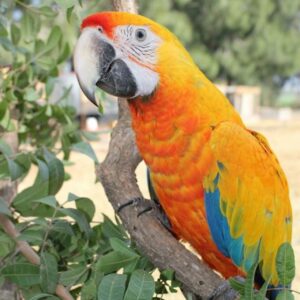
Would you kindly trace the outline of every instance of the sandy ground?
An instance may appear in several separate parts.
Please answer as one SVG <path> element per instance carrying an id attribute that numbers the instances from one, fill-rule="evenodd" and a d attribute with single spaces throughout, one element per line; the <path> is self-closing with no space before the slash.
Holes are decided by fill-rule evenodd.
<path id="1" fill-rule="evenodd" d="M 269 141 L 271 146 L 277 155 L 287 176 L 290 187 L 290 194 L 293 207 L 294 216 L 293 239 L 293 244 L 296 256 L 297 275 L 293 285 L 294 289 L 300 291 L 300 197 L 300 121 L 295 122 L 280 123 L 272 121 L 263 121 L 249 127 L 264 134 Z M 67 167 L 67 172 L 71 174 L 72 178 L 64 184 L 63 189 L 59 192 L 58 197 L 59 201 L 64 201 L 70 191 L 77 195 L 91 198 L 95 203 L 97 210 L 95 220 L 101 220 L 103 213 L 109 216 L 113 216 L 113 212 L 112 208 L 108 202 L 102 187 L 99 183 L 95 184 L 95 179 L 94 166 L 90 159 L 81 154 L 74 153 L 71 158 L 75 163 L 73 166 Z M 109 134 L 105 133 L 101 135 L 101 140 L 92 145 L 100 161 L 104 158 L 107 150 L 109 139 Z M 142 163 L 137 170 L 137 175 L 140 187 L 145 196 L 148 195 L 145 178 L 145 167 Z M 182 295 L 171 295 L 165 298 L 171 300 L 180 300 L 184 299 Z M 28 186 L 35 176 L 33 171 L 31 177 L 22 184 L 21 188 Z M 300 295 L 295 295 L 295 299 L 300 299 Z"/>

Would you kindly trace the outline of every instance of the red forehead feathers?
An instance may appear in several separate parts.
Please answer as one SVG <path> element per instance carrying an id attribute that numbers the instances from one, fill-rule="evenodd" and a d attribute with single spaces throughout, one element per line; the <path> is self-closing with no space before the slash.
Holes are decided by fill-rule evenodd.
<path id="1" fill-rule="evenodd" d="M 151 20 L 143 16 L 129 13 L 125 12 L 118 12 L 106 11 L 104 12 L 96 13 L 89 16 L 82 21 L 81 29 L 88 27 L 94 27 L 101 26 L 105 34 L 111 37 L 113 36 L 114 28 L 118 26 L 127 25 L 138 25 L 147 26 L 151 27 L 152 31 L 156 33 L 166 40 L 170 40 L 174 41 L 174 37 L 167 29 L 163 27 Z M 179 43 L 177 41 L 174 42 Z"/>
<path id="2" fill-rule="evenodd" d="M 113 18 L 112 18 L 114 13 L 112 12 L 104 12 L 102 13 L 96 13 L 89 16 L 83 20 L 81 27 L 81 29 L 83 29 L 87 27 L 94 27 L 101 26 L 106 34 L 109 35 L 111 35 L 114 25 L 113 24 Z"/>

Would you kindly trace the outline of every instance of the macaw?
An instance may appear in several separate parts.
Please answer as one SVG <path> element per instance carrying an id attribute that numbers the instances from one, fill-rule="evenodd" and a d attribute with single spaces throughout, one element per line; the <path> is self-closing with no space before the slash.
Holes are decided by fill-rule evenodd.
<path id="1" fill-rule="evenodd" d="M 172 230 L 177 237 L 190 243 L 208 265 L 226 278 L 246 273 L 255 262 L 259 262 L 259 269 L 262 277 L 275 286 L 279 283 L 275 264 L 277 252 L 281 244 L 291 241 L 292 213 L 286 177 L 276 157 L 265 138 L 259 133 L 247 128 L 229 101 L 199 69 L 187 51 L 179 41 L 168 29 L 145 17 L 122 12 L 100 12 L 87 17 L 82 24 L 82 31 L 77 43 L 74 54 L 74 65 L 79 83 L 85 95 L 95 104 L 95 86 L 112 95 L 127 99 L 132 117 L 132 127 L 135 133 L 138 149 L 149 169 L 153 189 L 171 224 Z"/>

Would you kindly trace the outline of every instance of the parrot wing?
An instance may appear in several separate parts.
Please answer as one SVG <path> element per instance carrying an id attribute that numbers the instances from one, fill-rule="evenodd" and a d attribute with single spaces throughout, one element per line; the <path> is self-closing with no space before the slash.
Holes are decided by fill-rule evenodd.
<path id="1" fill-rule="evenodd" d="M 237 266 L 241 267 L 244 271 L 248 271 L 255 262 L 260 261 L 260 272 L 265 280 L 270 278 L 272 284 L 277 284 L 278 280 L 275 263 L 277 251 L 281 244 L 291 240 L 292 213 L 289 198 L 287 181 L 277 159 L 271 150 L 265 138 L 258 133 L 251 131 L 231 122 L 223 122 L 213 128 L 209 144 L 213 157 L 213 164 L 204 180 L 205 200 L 206 215 L 212 237 L 218 248 L 225 256 L 230 257 Z"/>

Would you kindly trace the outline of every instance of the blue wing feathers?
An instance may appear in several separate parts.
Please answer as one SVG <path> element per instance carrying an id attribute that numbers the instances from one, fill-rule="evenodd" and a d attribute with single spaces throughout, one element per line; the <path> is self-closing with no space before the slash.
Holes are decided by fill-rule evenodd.
<path id="1" fill-rule="evenodd" d="M 237 266 L 241 266 L 244 256 L 244 248 L 243 241 L 242 237 L 235 239 L 231 237 L 228 222 L 225 216 L 222 214 L 220 206 L 220 192 L 217 186 L 219 178 L 219 173 L 214 180 L 214 184 L 216 187 L 214 191 L 205 191 L 205 202 L 206 214 L 208 223 L 213 239 L 221 253 L 226 256 L 231 258 Z"/>

